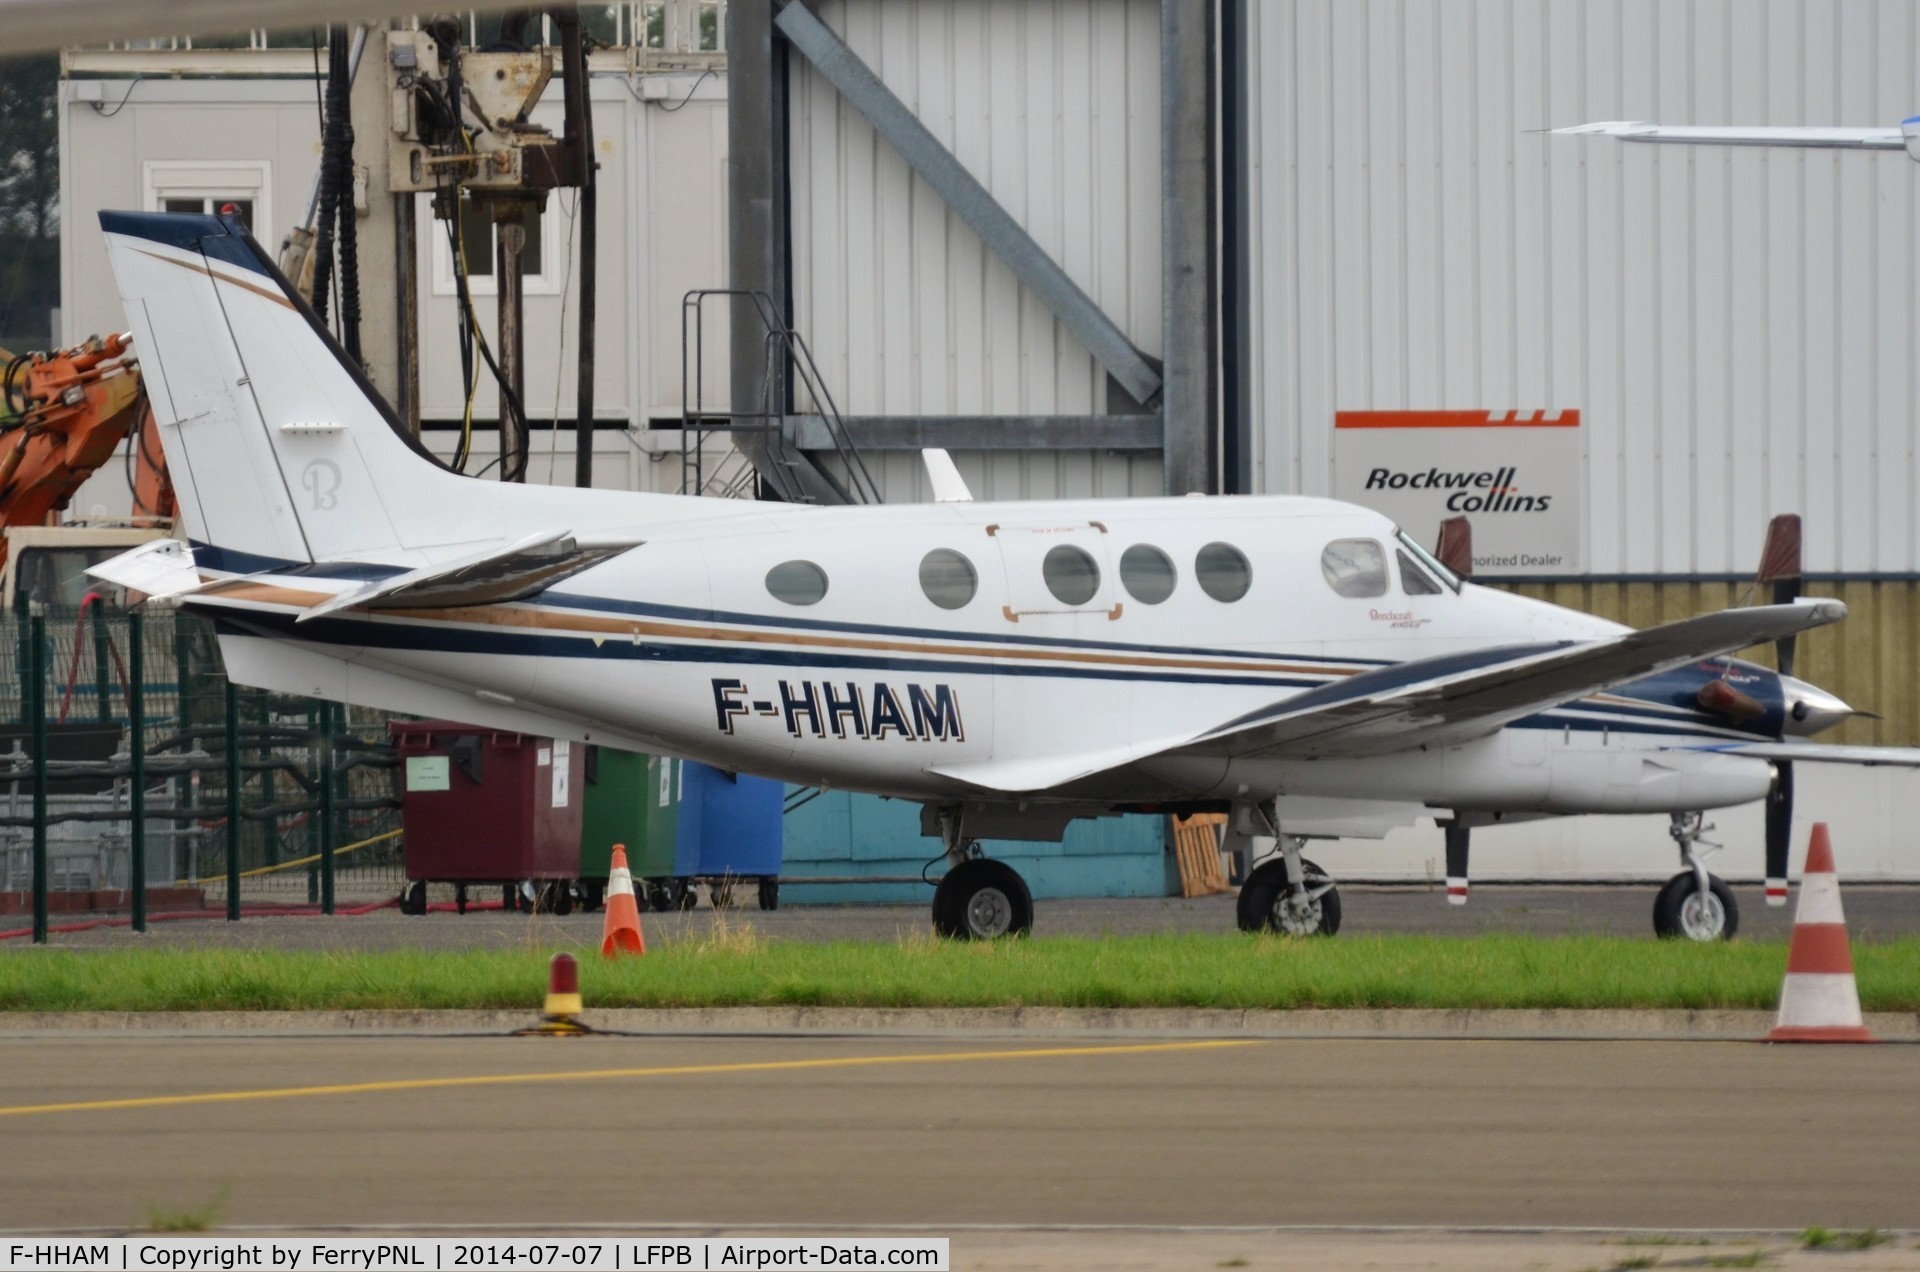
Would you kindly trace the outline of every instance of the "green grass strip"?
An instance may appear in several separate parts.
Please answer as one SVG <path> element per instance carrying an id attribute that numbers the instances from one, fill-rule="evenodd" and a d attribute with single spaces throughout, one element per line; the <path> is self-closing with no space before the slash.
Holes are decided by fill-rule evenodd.
<path id="1" fill-rule="evenodd" d="M 1232 934 L 1050 939 L 971 945 L 916 939 L 892 943 L 807 944 L 764 940 L 748 929 L 656 948 L 647 958 L 606 962 L 578 948 L 586 1003 L 593 1007 L 777 1006 L 920 1007 L 1043 1005 L 1068 1007 L 1335 1008 L 1771 1008 L 1776 1002 L 1787 953 L 1784 944 L 1712 944 L 1595 937 L 1539 938 L 1503 935 L 1461 938 L 1402 936 L 1298 940 Z M 15 951 L 0 957 L 0 1011 L 117 1011 L 532 1008 L 541 1002 L 548 950 L 319 952 L 167 950 Z M 1865 1009 L 1920 1011 L 1920 939 L 1908 938 L 1853 949 Z"/>

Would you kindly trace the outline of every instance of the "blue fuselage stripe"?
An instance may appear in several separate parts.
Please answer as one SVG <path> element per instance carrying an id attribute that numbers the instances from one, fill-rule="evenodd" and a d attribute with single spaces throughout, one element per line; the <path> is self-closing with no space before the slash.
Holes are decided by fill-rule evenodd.
<path id="1" fill-rule="evenodd" d="M 1345 681 L 1275 671 L 1256 675 L 1202 671 L 1153 670 L 1057 663 L 1032 664 L 1013 660 L 988 661 L 952 656 L 915 657 L 909 654 L 870 654 L 784 649 L 691 640 L 686 642 L 595 640 L 585 635 L 559 635 L 356 618 L 323 618 L 296 625 L 292 615 L 255 610 L 239 611 L 224 606 L 217 609 L 217 623 L 230 634 L 252 634 L 334 645 L 410 651 L 783 668 L 830 668 L 838 670 L 1233 686 L 1300 689 L 1302 698 L 1347 687 Z M 1512 723 L 1509 727 L 1597 732 L 1632 732 L 1722 740 L 1754 736 L 1709 719 L 1676 717 L 1670 712 L 1624 704 L 1570 703 Z M 1285 713 L 1311 703 L 1290 699 L 1267 710 Z"/>

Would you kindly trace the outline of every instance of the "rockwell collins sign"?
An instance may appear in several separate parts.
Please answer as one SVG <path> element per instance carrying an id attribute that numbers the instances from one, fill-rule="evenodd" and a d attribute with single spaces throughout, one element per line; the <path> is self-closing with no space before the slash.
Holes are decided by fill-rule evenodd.
<path id="1" fill-rule="evenodd" d="M 1472 525 L 1475 575 L 1491 576 L 1578 573 L 1585 569 L 1584 460 L 1579 411 L 1556 412 L 1418 411 L 1337 411 L 1333 452 L 1335 496 L 1388 514 L 1420 542 L 1432 547 L 1443 519 L 1466 515 Z"/>

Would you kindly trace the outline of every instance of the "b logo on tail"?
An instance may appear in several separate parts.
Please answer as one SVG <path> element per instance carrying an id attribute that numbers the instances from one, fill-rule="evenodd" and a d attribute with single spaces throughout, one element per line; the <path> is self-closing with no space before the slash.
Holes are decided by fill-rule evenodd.
<path id="1" fill-rule="evenodd" d="M 303 486 L 312 496 L 312 508 L 317 511 L 329 511 L 337 506 L 337 494 L 342 482 L 342 472 L 338 465 L 329 459 L 318 458 L 309 462 L 304 468 L 302 478 Z"/>

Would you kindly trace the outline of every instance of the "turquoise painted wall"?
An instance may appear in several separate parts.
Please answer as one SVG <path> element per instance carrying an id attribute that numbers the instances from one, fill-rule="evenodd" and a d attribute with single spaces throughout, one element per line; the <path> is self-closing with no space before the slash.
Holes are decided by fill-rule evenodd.
<path id="1" fill-rule="evenodd" d="M 924 884 L 811 885 L 794 882 L 807 876 L 918 876 L 930 858 L 940 855 L 939 839 L 921 836 L 917 803 L 828 791 L 785 817 L 781 904 L 870 902 L 929 903 L 932 889 Z M 1160 896 L 1179 894 L 1177 864 L 1164 842 L 1163 818 L 1145 815 L 1081 820 L 1070 825 L 1061 843 L 987 840 L 981 845 L 989 856 L 1005 861 L 1023 876 L 1036 898 Z"/>

